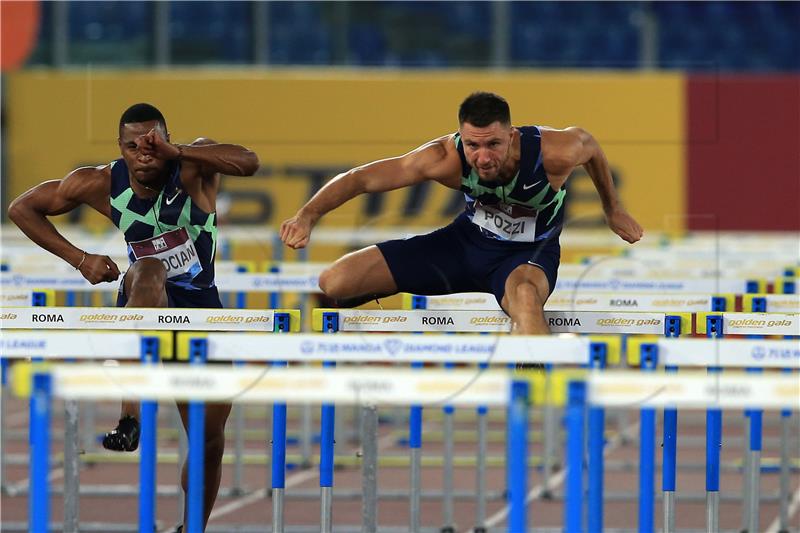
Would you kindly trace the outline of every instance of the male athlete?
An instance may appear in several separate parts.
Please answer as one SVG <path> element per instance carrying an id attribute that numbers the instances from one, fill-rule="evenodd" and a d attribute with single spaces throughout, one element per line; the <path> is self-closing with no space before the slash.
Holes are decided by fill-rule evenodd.
<path id="1" fill-rule="evenodd" d="M 256 154 L 240 146 L 224 144 L 201 138 L 188 145 L 171 144 L 164 116 L 153 106 L 141 103 L 129 107 L 120 117 L 118 142 L 122 157 L 104 166 L 78 168 L 60 180 L 47 181 L 31 189 L 12 202 L 8 215 L 31 240 L 76 268 L 92 284 L 117 281 L 121 271 L 109 257 L 93 254 L 79 248 L 64 238 L 47 218 L 74 210 L 81 205 L 88 205 L 111 220 L 124 234 L 131 263 L 120 285 L 117 306 L 138 307 L 222 308 L 214 279 L 214 262 L 217 232 L 215 209 L 221 174 L 240 176 L 253 175 L 259 164 Z M 207 404 L 206 409 L 205 436 L 205 527 L 218 491 L 224 445 L 224 428 L 230 409 L 229 404 Z M 103 447 L 117 451 L 133 451 L 139 446 L 138 402 L 123 402 L 121 419 L 117 428 L 104 436 Z M 189 424 L 187 404 L 177 404 L 185 427 Z M 182 483 L 185 491 L 187 486 L 187 470 L 184 464 Z"/>
<path id="2" fill-rule="evenodd" d="M 404 155 L 372 162 L 337 175 L 280 227 L 281 238 L 290 248 L 303 248 L 309 241 L 311 230 L 321 217 L 359 194 L 389 191 L 431 180 L 465 193 L 467 209 L 449 225 L 426 235 L 380 243 L 343 256 L 320 275 L 320 287 L 326 295 L 339 300 L 360 301 L 401 292 L 429 295 L 463 292 L 491 292 L 512 320 L 512 332 L 519 334 L 549 334 L 542 306 L 555 287 L 560 255 L 559 237 L 563 223 L 564 184 L 575 167 L 584 166 L 600 196 L 609 227 L 629 244 L 640 240 L 644 231 L 619 203 L 606 157 L 595 138 L 577 126 L 560 130 L 539 126 L 512 127 L 509 106 L 500 95 L 477 91 L 466 98 L 459 107 L 459 131 L 433 140 Z"/>

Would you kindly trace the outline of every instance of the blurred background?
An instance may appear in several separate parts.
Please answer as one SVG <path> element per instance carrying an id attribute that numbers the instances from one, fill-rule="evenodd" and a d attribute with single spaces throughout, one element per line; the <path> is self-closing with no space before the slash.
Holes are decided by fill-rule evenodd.
<path id="1" fill-rule="evenodd" d="M 2 217 L 12 199 L 40 181 L 60 178 L 76 166 L 104 164 L 118 157 L 116 131 L 119 115 L 130 103 L 150 101 L 164 112 L 174 142 L 190 142 L 198 136 L 245 145 L 259 153 L 262 165 L 256 178 L 225 178 L 219 216 L 224 224 L 255 228 L 230 258 L 267 259 L 278 255 L 267 232 L 288 217 L 333 174 L 366 161 L 404 153 L 432 138 L 457 130 L 456 109 L 468 92 L 494 90 L 510 100 L 514 124 L 579 125 L 594 134 L 607 153 L 623 201 L 651 234 L 699 230 L 800 231 L 800 2 L 6 2 L 2 4 Z M 355 231 L 368 227 L 432 227 L 446 223 L 464 207 L 461 194 L 428 183 L 412 189 L 356 199 L 324 219 L 321 227 Z M 571 228 L 604 228 L 600 207 L 589 177 L 579 168 L 568 184 L 567 219 Z M 86 208 L 58 220 L 102 233 L 111 224 Z M 310 259 L 328 261 L 349 246 L 312 247 Z"/>

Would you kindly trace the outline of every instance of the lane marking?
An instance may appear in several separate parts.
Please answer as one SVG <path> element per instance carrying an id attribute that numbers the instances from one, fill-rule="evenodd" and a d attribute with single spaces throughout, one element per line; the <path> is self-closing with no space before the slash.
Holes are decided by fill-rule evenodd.
<path id="1" fill-rule="evenodd" d="M 787 512 L 788 517 L 787 517 L 790 522 L 795 513 L 797 512 L 800 507 L 800 488 L 794 493 L 792 500 L 789 505 Z M 765 533 L 778 533 L 780 530 L 780 513 L 770 525 L 767 529 Z"/>
<path id="2" fill-rule="evenodd" d="M 265 498 L 268 493 L 268 489 L 263 488 L 253 493 L 233 501 L 213 510 L 209 518 L 209 524 L 214 520 L 232 513 L 242 508 Z M 297 473 L 287 478 L 285 484 L 286 489 L 299 484 L 318 476 L 318 469 L 310 469 L 305 471 Z M 380 439 L 379 438 L 377 447 L 379 451 L 388 447 L 394 443 L 396 439 L 396 435 L 391 432 Z M 174 530 L 169 529 L 162 533 L 169 533 Z"/>
<path id="3" fill-rule="evenodd" d="M 623 437 L 636 431 L 639 425 L 639 421 L 625 428 L 611 439 L 605 449 L 604 453 L 604 457 L 608 456 L 611 452 L 618 448 L 623 441 Z M 495 526 L 507 518 L 510 508 L 506 505 L 489 518 L 488 518 L 484 524 L 487 529 Z M 557 474 L 551 477 L 550 482 L 550 489 L 553 490 L 562 484 L 566 476 L 567 470 L 562 468 Z M 530 504 L 534 500 L 540 497 L 544 489 L 544 485 L 540 484 L 533 487 L 529 492 L 526 498 L 526 504 Z M 471 528 L 464 530 L 464 533 L 470 533 L 474 530 Z"/>

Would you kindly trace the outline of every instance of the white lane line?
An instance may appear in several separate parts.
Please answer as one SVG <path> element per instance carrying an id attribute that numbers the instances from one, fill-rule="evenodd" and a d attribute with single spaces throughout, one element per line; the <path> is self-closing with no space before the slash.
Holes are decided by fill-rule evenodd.
<path id="1" fill-rule="evenodd" d="M 611 439 L 605 449 L 604 453 L 604 457 L 608 455 L 622 443 L 624 435 L 631 434 L 637 430 L 639 423 L 637 422 L 626 428 Z M 486 520 L 485 527 L 490 528 L 505 520 L 511 508 L 507 505 Z M 563 469 L 550 478 L 550 489 L 554 489 L 561 485 L 566 477 L 567 469 Z M 528 504 L 537 498 L 539 498 L 544 490 L 544 486 L 541 484 L 533 487 L 529 492 L 526 498 L 526 504 Z M 472 528 L 465 530 L 465 533 L 470 533 Z"/>
<path id="2" fill-rule="evenodd" d="M 239 499 L 230 502 L 213 510 L 209 518 L 209 522 L 234 512 L 246 506 L 266 498 L 269 489 L 263 488 L 257 491 Z M 316 477 L 318 474 L 316 470 L 310 469 L 293 475 L 286 479 L 285 488 L 289 488 Z"/>
<path id="3" fill-rule="evenodd" d="M 230 514 L 242 508 L 265 498 L 268 492 L 268 489 L 263 488 L 253 493 L 222 506 L 214 509 L 209 518 L 209 523 L 214 520 L 226 515 Z M 310 469 L 305 471 L 299 472 L 287 478 L 285 484 L 286 489 L 304 482 L 317 476 L 318 472 L 317 469 Z M 397 437 L 393 432 L 391 432 L 380 439 L 379 438 L 377 447 L 379 451 L 393 444 Z M 173 530 L 168 530 L 164 533 L 168 533 Z"/>
<path id="4" fill-rule="evenodd" d="M 30 478 L 24 478 L 18 482 L 8 486 L 7 489 L 9 495 L 14 496 L 20 493 L 21 491 L 29 489 L 30 482 Z M 64 473 L 63 467 L 49 471 L 51 472 L 48 475 L 48 481 L 50 482 L 54 481 L 63 477 Z"/>
<path id="5" fill-rule="evenodd" d="M 792 500 L 789 505 L 787 513 L 790 521 L 794 515 L 800 507 L 800 488 L 794 493 Z M 764 533 L 778 533 L 780 530 L 780 516 L 777 516 Z"/>

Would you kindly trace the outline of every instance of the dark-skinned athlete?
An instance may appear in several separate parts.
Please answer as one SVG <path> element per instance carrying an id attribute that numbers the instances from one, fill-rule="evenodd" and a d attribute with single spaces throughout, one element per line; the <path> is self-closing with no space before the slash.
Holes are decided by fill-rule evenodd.
<path id="1" fill-rule="evenodd" d="M 117 305 L 135 307 L 222 308 L 214 279 L 214 261 L 217 240 L 216 199 L 220 184 L 220 174 L 249 177 L 258 169 L 259 161 L 255 153 L 241 146 L 217 143 L 203 137 L 185 145 L 171 143 L 165 119 L 160 111 L 152 105 L 141 103 L 130 107 L 121 116 L 118 130 L 121 158 L 103 166 L 78 168 L 59 180 L 46 181 L 21 195 L 9 206 L 9 217 L 34 242 L 76 268 L 90 283 L 113 282 L 121 277 L 120 269 L 108 256 L 93 254 L 68 241 L 48 219 L 86 205 L 110 219 L 123 233 L 128 246 L 129 266 L 120 284 Z M 224 442 L 224 427 L 230 411 L 230 404 L 208 404 L 206 408 L 205 437 L 204 529 L 219 489 Z M 133 451 L 139 446 L 139 403 L 124 400 L 119 425 L 103 438 L 103 446 L 114 451 Z M 188 407 L 180 402 L 178 406 L 184 427 L 188 425 Z M 184 491 L 187 487 L 187 470 L 184 464 L 182 475 Z"/>

